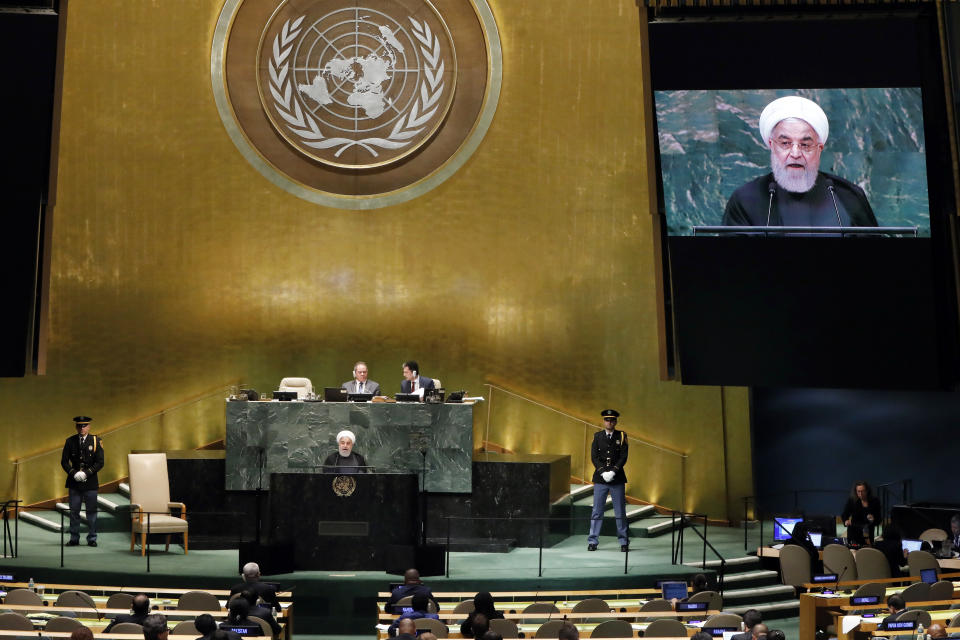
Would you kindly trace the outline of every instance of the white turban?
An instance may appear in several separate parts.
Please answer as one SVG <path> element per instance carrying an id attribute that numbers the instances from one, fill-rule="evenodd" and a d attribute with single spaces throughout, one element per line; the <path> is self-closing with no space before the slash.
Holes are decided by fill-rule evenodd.
<path id="1" fill-rule="evenodd" d="M 352 443 L 356 443 L 356 438 L 353 432 L 347 430 L 343 430 L 338 433 L 335 440 L 339 443 L 340 439 L 344 437 L 348 437 Z"/>
<path id="2" fill-rule="evenodd" d="M 765 147 L 772 131 L 778 123 L 787 118 L 798 118 L 809 124 L 817 133 L 821 144 L 826 142 L 829 131 L 828 119 L 825 113 L 817 104 L 810 100 L 799 96 L 788 96 L 774 100 L 763 109 L 759 121 L 759 129 Z"/>

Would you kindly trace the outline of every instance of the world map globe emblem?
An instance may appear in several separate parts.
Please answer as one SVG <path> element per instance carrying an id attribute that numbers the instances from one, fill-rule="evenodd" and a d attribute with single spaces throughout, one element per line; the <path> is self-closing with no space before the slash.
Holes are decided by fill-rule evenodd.
<path id="1" fill-rule="evenodd" d="M 299 151 L 320 163 L 349 168 L 369 168 L 399 162 L 430 140 L 449 110 L 456 84 L 456 56 L 452 39 L 441 16 L 428 2 L 414 8 L 401 0 L 367 4 L 335 2 L 316 2 L 305 12 L 279 12 L 263 34 L 260 50 L 260 92 L 263 106 L 278 133 Z"/>

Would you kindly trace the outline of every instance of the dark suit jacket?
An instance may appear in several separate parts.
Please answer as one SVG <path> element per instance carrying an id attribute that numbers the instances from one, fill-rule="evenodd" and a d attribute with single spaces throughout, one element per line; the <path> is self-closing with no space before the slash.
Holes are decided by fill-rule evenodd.
<path id="1" fill-rule="evenodd" d="M 236 632 L 243 636 L 261 636 L 265 635 L 261 626 L 257 622 L 245 621 L 247 622 L 235 623 L 223 622 L 219 624 L 219 629 L 229 631 L 235 629 L 243 629 L 243 632 Z"/>
<path id="2" fill-rule="evenodd" d="M 230 596 L 245 591 L 250 591 L 274 608 L 275 610 L 280 611 L 281 607 L 274 588 L 269 584 L 260 581 L 251 583 L 242 582 L 231 587 Z"/>
<path id="3" fill-rule="evenodd" d="M 595 483 L 605 483 L 600 474 L 609 470 L 615 471 L 615 476 L 609 484 L 626 484 L 626 477 L 622 467 L 627 463 L 628 451 L 628 445 L 626 433 L 615 429 L 609 439 L 604 429 L 595 434 L 591 448 L 591 459 L 596 469 L 591 480 Z"/>
<path id="4" fill-rule="evenodd" d="M 365 383 L 365 389 L 364 393 L 368 393 L 376 396 L 381 395 L 380 386 L 378 383 L 369 379 Z M 355 379 L 342 383 L 341 388 L 347 390 L 348 393 L 359 393 L 358 388 L 358 384 Z"/>
<path id="5" fill-rule="evenodd" d="M 434 380 L 421 375 L 418 382 L 420 388 L 425 390 L 434 389 Z M 405 379 L 401 381 L 401 393 L 411 393 L 411 382 Z"/>
<path id="6" fill-rule="evenodd" d="M 395 610 L 394 606 L 396 602 L 405 597 L 420 594 L 424 595 L 433 602 L 439 612 L 439 605 L 430 588 L 423 584 L 405 584 L 397 587 L 391 592 L 391 596 L 386 603 L 384 609 L 386 613 L 394 614 L 392 613 L 400 614 L 401 610 Z"/>
<path id="7" fill-rule="evenodd" d="M 119 615 L 104 629 L 103 633 L 109 633 L 112 628 L 119 623 L 130 622 L 142 625 L 146 616 L 152 612 L 148 612 L 141 615 L 137 614 L 123 614 Z"/>
<path id="8" fill-rule="evenodd" d="M 97 490 L 99 485 L 96 473 L 104 467 L 104 457 L 102 441 L 99 437 L 93 434 L 88 434 L 82 451 L 80 445 L 80 437 L 78 433 L 67 438 L 62 451 L 61 466 L 67 475 L 65 487 L 82 491 Z M 82 483 L 74 480 L 75 473 L 82 470 L 88 478 Z"/>

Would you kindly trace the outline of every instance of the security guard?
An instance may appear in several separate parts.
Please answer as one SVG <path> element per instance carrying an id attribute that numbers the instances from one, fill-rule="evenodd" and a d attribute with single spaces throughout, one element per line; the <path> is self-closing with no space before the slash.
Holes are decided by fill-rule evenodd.
<path id="1" fill-rule="evenodd" d="M 591 457 L 595 470 L 592 479 L 594 486 L 594 497 L 587 551 L 597 551 L 598 541 L 607 495 L 611 495 L 616 518 L 618 538 L 623 552 L 628 551 L 629 543 L 627 525 L 625 514 L 625 490 L 626 478 L 623 468 L 627 461 L 628 453 L 628 441 L 625 433 L 615 429 L 620 413 L 612 408 L 600 412 L 604 422 L 604 430 L 595 434 L 591 449 Z"/>
<path id="2" fill-rule="evenodd" d="M 96 533 L 98 483 L 97 472 L 104 467 L 104 455 L 102 441 L 98 436 L 89 433 L 92 419 L 85 416 L 74 417 L 77 435 L 66 438 L 61 457 L 61 465 L 67 476 L 65 485 L 69 490 L 70 520 L 70 539 L 67 546 L 79 546 L 80 508 L 85 503 L 88 525 L 87 541 L 89 546 L 96 547 L 97 531 Z"/>

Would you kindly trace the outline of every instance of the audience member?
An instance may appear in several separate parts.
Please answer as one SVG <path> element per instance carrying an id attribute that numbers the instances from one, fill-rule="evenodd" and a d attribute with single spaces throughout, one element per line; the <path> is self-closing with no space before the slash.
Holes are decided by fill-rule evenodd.
<path id="1" fill-rule="evenodd" d="M 897 615 L 905 609 L 905 602 L 902 596 L 898 594 L 893 594 L 887 598 L 887 603 L 889 615 L 886 616 L 881 623 L 878 628 L 882 630 L 887 628 L 887 624 L 895 619 Z"/>
<path id="2" fill-rule="evenodd" d="M 416 637 L 416 625 L 414 619 L 406 618 L 399 622 L 397 640 L 414 640 Z"/>
<path id="3" fill-rule="evenodd" d="M 762 615 L 755 609 L 752 608 L 745 611 L 742 617 L 743 623 L 743 633 L 734 634 L 731 638 L 731 640 L 749 640 L 752 636 L 752 630 L 754 626 L 762 621 Z"/>
<path id="4" fill-rule="evenodd" d="M 705 574 L 700 573 L 693 576 L 691 580 L 691 595 L 704 591 L 709 590 L 708 580 Z"/>
<path id="5" fill-rule="evenodd" d="M 847 528 L 847 538 L 850 542 L 861 545 L 872 542 L 874 537 L 874 528 L 880 521 L 882 516 L 881 512 L 882 508 L 879 499 L 873 495 L 869 484 L 863 481 L 858 481 L 854 485 L 840 517 Z"/>
<path id="6" fill-rule="evenodd" d="M 783 631 L 778 629 L 772 629 L 767 632 L 767 640 L 786 640 L 785 635 Z"/>
<path id="7" fill-rule="evenodd" d="M 503 640 L 503 636 L 495 631 L 489 630 L 481 636 L 481 640 Z"/>
<path id="8" fill-rule="evenodd" d="M 218 630 L 216 621 L 211 614 L 201 614 L 194 620 L 194 626 L 201 635 L 197 640 L 241 640 L 241 636 L 233 631 L 228 631 Z"/>
<path id="9" fill-rule="evenodd" d="M 951 517 L 950 524 L 950 531 L 949 538 L 952 544 L 951 545 L 954 550 L 960 551 L 960 513 L 956 513 Z"/>
<path id="10" fill-rule="evenodd" d="M 504 618 L 503 614 L 495 609 L 493 598 L 489 592 L 478 592 L 474 598 L 474 609 L 461 624 L 461 634 L 465 637 L 481 637 L 473 634 L 474 619 L 478 614 L 482 614 L 487 622 L 492 619 L 500 619 Z"/>
<path id="11" fill-rule="evenodd" d="M 766 624 L 762 622 L 757 622 L 753 627 L 751 632 L 751 636 L 753 640 L 767 640 L 768 629 Z"/>
<path id="12" fill-rule="evenodd" d="M 404 582 L 393 590 L 390 597 L 385 605 L 385 613 L 398 614 L 402 612 L 396 609 L 395 604 L 402 598 L 419 594 L 425 595 L 429 600 L 433 602 L 439 612 L 439 606 L 430 588 L 421 581 L 419 571 L 414 568 L 409 568 L 404 575 Z"/>
<path id="13" fill-rule="evenodd" d="M 418 619 L 425 618 L 440 619 L 438 614 L 428 612 L 428 605 L 429 601 L 426 595 L 422 593 L 418 593 L 412 597 L 412 611 L 402 613 L 400 617 L 392 623 L 388 630 L 388 634 L 391 638 L 396 635 L 399 622 L 404 619 Z"/>
<path id="14" fill-rule="evenodd" d="M 240 592 L 238 596 L 244 598 L 249 604 L 248 616 L 254 616 L 265 620 L 270 626 L 274 636 L 278 636 L 281 631 L 280 627 L 273 614 L 273 610 L 268 607 L 259 606 L 257 603 L 258 598 L 256 594 L 251 591 L 248 590 Z"/>
<path id="15" fill-rule="evenodd" d="M 169 632 L 167 621 L 164 615 L 156 613 L 152 613 L 145 617 L 143 623 L 143 633 L 145 640 L 167 640 Z"/>
<path id="16" fill-rule="evenodd" d="M 278 612 L 283 611 L 277 598 L 276 591 L 273 585 L 261 581 L 261 576 L 260 569 L 257 563 L 251 562 L 244 565 L 241 575 L 244 581 L 231 587 L 230 596 L 245 591 L 251 591 L 261 600 Z"/>
<path id="17" fill-rule="evenodd" d="M 579 640 L 579 632 L 577 627 L 572 622 L 565 621 L 561 626 L 558 633 L 558 640 Z"/>
<path id="18" fill-rule="evenodd" d="M 70 636 L 70 640 L 93 640 L 93 633 L 87 626 L 83 626 L 76 629 L 72 632 Z"/>
<path id="19" fill-rule="evenodd" d="M 896 524 L 892 523 L 884 526 L 882 538 L 874 542 L 873 547 L 882 552 L 886 558 L 891 571 L 891 577 L 899 577 L 903 575 L 903 568 L 906 564 L 906 555 L 902 545 L 900 531 Z"/>
<path id="20" fill-rule="evenodd" d="M 933 622 L 927 629 L 927 636 L 933 640 L 943 639 L 948 637 L 944 626 L 937 622 Z"/>
<path id="21" fill-rule="evenodd" d="M 486 634 L 489 629 L 489 620 L 485 614 L 477 613 L 474 617 L 470 632 L 470 636 L 479 640 Z"/>
<path id="22" fill-rule="evenodd" d="M 264 635 L 262 627 L 257 622 L 249 620 L 249 603 L 244 597 L 238 597 L 232 599 L 229 604 L 229 611 L 227 620 L 219 625 L 220 630 L 234 631 L 242 636 L 260 636 Z"/>
<path id="23" fill-rule="evenodd" d="M 143 625 L 145 619 L 150 612 L 150 602 L 148 597 L 144 594 L 138 594 L 133 598 L 132 607 L 132 614 L 122 614 L 113 619 L 103 632 L 110 633 L 114 626 L 119 623 L 126 622 L 130 622 Z"/>

